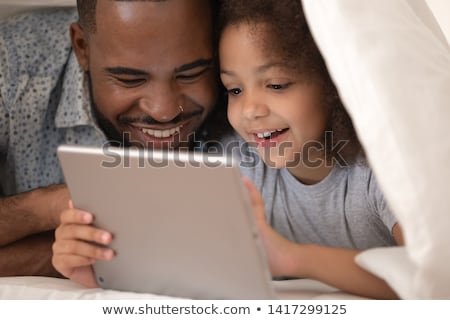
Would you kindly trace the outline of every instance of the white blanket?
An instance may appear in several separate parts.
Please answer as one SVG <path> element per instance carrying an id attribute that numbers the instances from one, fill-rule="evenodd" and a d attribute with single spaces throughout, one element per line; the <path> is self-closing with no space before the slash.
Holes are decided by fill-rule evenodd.
<path id="1" fill-rule="evenodd" d="M 55 300 L 60 300 L 67 299 L 72 300 L 76 299 L 99 300 L 117 300 L 128 299 L 126 300 L 178 299 L 178 297 L 170 297 L 153 294 L 145 294 L 98 289 L 87 289 L 69 280 L 43 277 L 6 277 L 0 279 L 0 300 L 4 299 L 15 300 L 19 299 L 34 300 L 50 299 Z M 289 299 L 304 300 L 317 299 L 321 300 L 334 299 L 341 299 L 345 300 L 358 299 L 364 299 L 361 297 L 345 293 L 317 281 L 306 279 L 297 280 L 275 281 L 273 282 L 276 292 L 279 293 L 279 298 L 289 300 Z"/>
<path id="2" fill-rule="evenodd" d="M 450 115 L 450 48 L 432 14 L 423 0 L 382 0 L 372 1 L 350 0 L 304 0 L 308 21 L 345 105 L 351 116 L 371 164 L 389 203 L 402 226 L 406 242 L 406 251 L 414 269 L 412 291 L 408 298 L 450 299 L 450 270 L 447 264 L 450 260 L 450 168 L 450 140 L 448 130 Z M 400 273 L 403 268 L 393 268 Z"/>

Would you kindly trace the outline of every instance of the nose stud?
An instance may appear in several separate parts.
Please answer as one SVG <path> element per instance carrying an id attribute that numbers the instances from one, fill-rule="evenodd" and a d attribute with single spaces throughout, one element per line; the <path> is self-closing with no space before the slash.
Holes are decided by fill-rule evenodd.
<path id="1" fill-rule="evenodd" d="M 184 110 L 181 104 L 180 106 L 179 104 L 180 114 L 183 113 Z"/>

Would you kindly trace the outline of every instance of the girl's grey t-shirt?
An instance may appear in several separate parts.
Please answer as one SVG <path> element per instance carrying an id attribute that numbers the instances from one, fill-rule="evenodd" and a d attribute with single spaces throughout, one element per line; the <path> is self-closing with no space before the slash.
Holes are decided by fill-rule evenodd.
<path id="1" fill-rule="evenodd" d="M 325 179 L 314 185 L 306 185 L 301 183 L 285 169 L 276 169 L 266 166 L 255 150 L 246 149 L 246 157 L 239 156 L 242 175 L 249 177 L 261 192 L 265 203 L 266 215 L 269 223 L 278 232 L 290 240 L 299 243 L 358 249 L 362 250 L 375 247 L 396 245 L 395 240 L 392 235 L 392 229 L 397 220 L 389 208 L 370 168 L 362 164 L 358 164 L 341 167 L 336 165 Z"/>

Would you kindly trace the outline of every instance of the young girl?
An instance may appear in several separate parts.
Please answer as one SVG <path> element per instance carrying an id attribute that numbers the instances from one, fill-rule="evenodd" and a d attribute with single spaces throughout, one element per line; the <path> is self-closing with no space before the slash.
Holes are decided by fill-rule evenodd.
<path id="1" fill-rule="evenodd" d="M 241 160 L 242 172 L 254 182 L 246 181 L 273 275 L 317 279 L 346 291 L 375 298 L 392 298 L 397 297 L 386 283 L 358 267 L 353 260 L 359 251 L 373 247 L 402 244 L 401 232 L 378 187 L 371 171 L 367 166 L 351 122 L 340 101 L 319 51 L 314 42 L 298 0 L 228 0 L 223 3 L 220 25 L 219 55 L 222 81 L 228 93 L 228 117 L 232 126 L 250 146 Z"/>

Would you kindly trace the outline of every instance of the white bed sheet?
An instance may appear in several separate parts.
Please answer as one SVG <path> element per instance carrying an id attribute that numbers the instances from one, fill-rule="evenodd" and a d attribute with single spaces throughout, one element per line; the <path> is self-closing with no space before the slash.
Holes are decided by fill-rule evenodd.
<path id="1" fill-rule="evenodd" d="M 73 300 L 77 299 L 84 300 L 157 300 L 180 299 L 176 297 L 171 297 L 153 294 L 146 294 L 98 289 L 87 289 L 69 280 L 45 277 L 33 277 L 6 277 L 0 278 L 0 300 Z M 291 299 L 302 300 L 309 300 L 313 299 L 324 300 L 342 300 L 365 299 L 362 297 L 346 293 L 317 281 L 306 279 L 296 280 L 274 281 L 274 286 L 277 292 L 280 292 L 280 299 L 291 300 Z"/>

